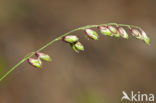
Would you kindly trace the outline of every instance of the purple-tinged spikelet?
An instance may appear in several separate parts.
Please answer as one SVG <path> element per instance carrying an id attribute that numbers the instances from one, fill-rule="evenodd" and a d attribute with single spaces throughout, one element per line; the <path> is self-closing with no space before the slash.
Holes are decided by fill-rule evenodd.
<path id="1" fill-rule="evenodd" d="M 99 36 L 98 35 L 95 31 L 92 30 L 87 28 L 86 30 L 85 28 L 85 32 L 89 38 L 94 40 L 98 40 Z"/>
<path id="2" fill-rule="evenodd" d="M 143 40 L 142 36 L 139 30 L 132 28 L 130 28 L 131 34 L 138 39 Z"/>
<path id="3" fill-rule="evenodd" d="M 128 39 L 128 35 L 126 31 L 123 27 L 118 26 L 117 28 L 118 32 L 120 35 L 122 37 L 126 39 Z"/>
<path id="4" fill-rule="evenodd" d="M 36 56 L 42 60 L 49 62 L 51 61 L 51 60 L 50 56 L 44 53 L 39 52 L 34 54 L 36 55 Z"/>
<path id="5" fill-rule="evenodd" d="M 109 36 L 111 36 L 112 32 L 105 26 L 99 26 L 97 27 L 100 32 L 104 35 Z"/>
<path id="6" fill-rule="evenodd" d="M 79 51 L 84 51 L 84 47 L 79 41 L 73 44 L 71 44 L 72 48 L 75 52 L 79 53 Z"/>
<path id="7" fill-rule="evenodd" d="M 140 31 L 143 39 L 146 44 L 150 44 L 150 39 L 147 35 L 144 30 L 141 29 Z"/>
<path id="8" fill-rule="evenodd" d="M 40 59 L 29 58 L 28 61 L 28 63 L 37 68 L 41 68 L 42 64 L 42 61 L 41 63 Z"/>
<path id="9" fill-rule="evenodd" d="M 114 26 L 109 25 L 109 26 L 106 27 L 112 32 L 112 36 L 119 37 L 120 37 L 120 35 L 117 30 Z"/>
<path id="10" fill-rule="evenodd" d="M 75 35 L 67 35 L 69 36 L 65 36 L 61 39 L 64 41 L 68 43 L 74 43 L 78 41 L 80 39 Z"/>

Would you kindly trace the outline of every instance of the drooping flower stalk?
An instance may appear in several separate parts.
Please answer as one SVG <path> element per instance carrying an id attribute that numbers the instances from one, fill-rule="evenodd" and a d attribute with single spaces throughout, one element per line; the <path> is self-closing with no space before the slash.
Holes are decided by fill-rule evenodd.
<path id="1" fill-rule="evenodd" d="M 82 51 L 84 50 L 84 46 L 79 42 L 79 38 L 78 37 L 73 35 L 74 36 L 68 35 L 70 34 L 77 31 L 82 30 L 84 30 L 90 39 L 91 38 L 93 40 L 98 40 L 99 36 L 96 31 L 95 31 L 90 28 L 98 28 L 100 32 L 104 35 L 109 36 L 113 36 L 118 37 L 122 36 L 122 37 L 127 39 L 128 37 L 127 33 L 124 28 L 130 28 L 131 33 L 137 38 L 141 39 L 142 41 L 143 39 L 146 44 L 150 44 L 150 40 L 148 36 L 146 34 L 140 27 L 132 25 L 122 24 L 113 23 L 109 23 L 107 24 L 93 25 L 89 25 L 77 28 L 70 31 L 58 37 L 53 40 L 52 40 L 39 49 L 34 52 L 33 52 L 24 58 L 20 61 L 14 66 L 6 73 L 0 78 L 0 82 L 5 78 L 19 66 L 23 63 L 28 60 L 29 63 L 34 66 L 40 68 L 42 64 L 43 63 L 39 60 L 51 61 L 50 56 L 46 54 L 39 52 L 41 51 L 48 47 L 54 43 L 60 40 L 63 40 L 70 44 L 74 50 L 75 51 L 77 52 Z M 30 58 L 35 55 L 39 58 L 37 59 Z"/>

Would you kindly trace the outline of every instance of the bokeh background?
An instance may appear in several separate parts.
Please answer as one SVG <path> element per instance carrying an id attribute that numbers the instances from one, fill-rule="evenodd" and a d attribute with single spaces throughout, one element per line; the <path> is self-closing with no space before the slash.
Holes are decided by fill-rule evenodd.
<path id="1" fill-rule="evenodd" d="M 44 63 L 43 69 L 37 69 L 33 67 L 26 62 L 20 66 L 13 72 L 6 79 L 0 83 L 0 103 L 121 103 L 122 91 L 125 90 L 128 94 L 131 91 L 149 94 L 150 93 L 156 94 L 156 35 L 156 12 L 156 0 L 0 0 L 0 77 L 26 55 L 26 54 L 34 51 L 56 37 L 73 29 L 82 26 L 90 24 L 100 24 L 113 22 L 127 24 L 132 24 L 140 26 L 146 31 L 151 39 L 151 46 L 145 45 L 142 41 L 136 40 L 133 36 L 128 40 L 112 38 L 101 35 L 100 41 L 87 40 L 82 30 L 73 34 L 79 35 L 81 41 L 85 47 L 85 51 L 78 54 L 73 51 L 69 45 L 61 41 L 58 42 L 44 50 L 43 52 L 48 53 L 52 58 L 52 63 Z"/>

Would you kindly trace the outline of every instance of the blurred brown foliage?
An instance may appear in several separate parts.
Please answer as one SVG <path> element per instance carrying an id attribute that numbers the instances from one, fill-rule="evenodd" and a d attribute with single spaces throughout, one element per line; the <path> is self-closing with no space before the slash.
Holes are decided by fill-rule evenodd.
<path id="1" fill-rule="evenodd" d="M 85 46 L 85 51 L 77 55 L 67 44 L 60 41 L 43 51 L 44 52 L 50 54 L 54 62 L 48 63 L 44 63 L 44 69 L 38 69 L 34 68 L 27 63 L 26 62 L 19 67 L 0 84 L 0 103 L 107 103 L 120 102 L 123 90 L 128 91 L 140 91 L 144 93 L 156 93 L 156 57 L 155 53 L 156 49 L 156 29 L 156 12 L 155 14 L 156 6 L 156 0 L 0 0 L 0 77 L 27 54 L 39 48 L 49 41 L 62 34 L 80 26 L 91 24 L 97 24 L 114 22 L 126 24 L 134 24 L 143 27 L 151 39 L 151 46 L 147 46 L 142 42 L 133 38 L 128 40 L 118 39 L 102 36 L 99 41 L 88 41 L 83 35 L 84 32 L 77 32 L 73 34 L 79 34 L 81 41 Z"/>

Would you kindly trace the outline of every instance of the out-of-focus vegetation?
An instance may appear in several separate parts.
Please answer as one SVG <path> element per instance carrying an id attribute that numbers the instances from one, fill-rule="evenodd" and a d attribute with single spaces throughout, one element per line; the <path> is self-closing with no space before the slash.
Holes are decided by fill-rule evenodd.
<path id="1" fill-rule="evenodd" d="M 0 75 L 4 74 L 5 71 L 6 73 L 6 67 L 7 69 L 6 62 L 1 56 L 0 58 Z"/>

